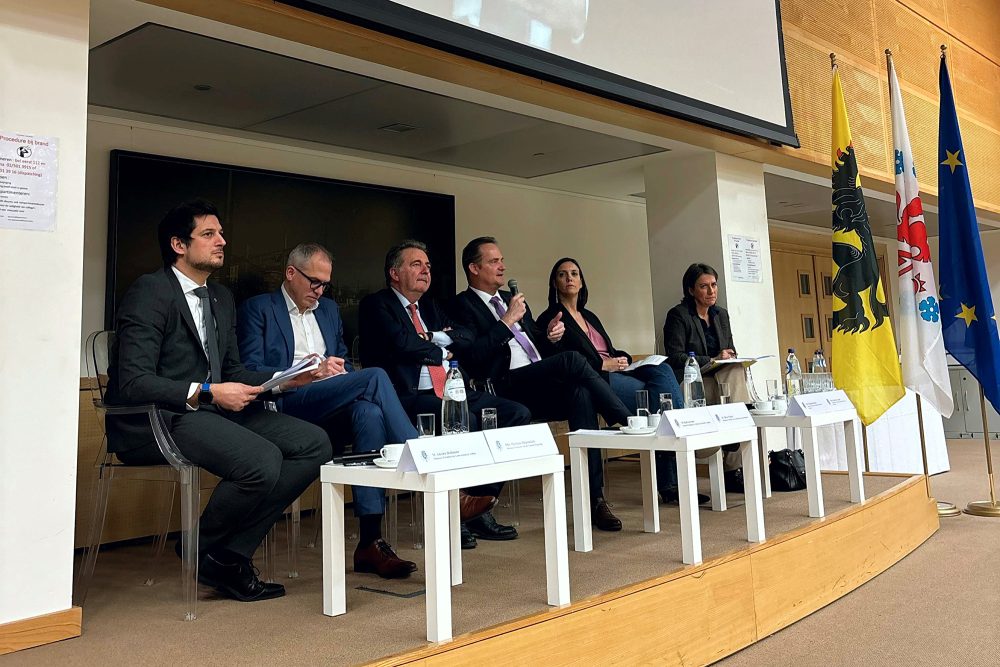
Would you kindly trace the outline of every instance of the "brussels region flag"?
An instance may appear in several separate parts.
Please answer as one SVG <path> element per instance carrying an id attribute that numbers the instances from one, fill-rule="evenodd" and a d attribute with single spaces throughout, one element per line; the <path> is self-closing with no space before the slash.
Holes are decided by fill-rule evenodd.
<path id="1" fill-rule="evenodd" d="M 944 341 L 947 351 L 978 379 L 987 398 L 995 409 L 1000 409 L 1000 343 L 989 283 L 987 276 L 968 174 L 968 162 L 963 146 L 946 63 L 942 57 L 940 68 L 939 81 L 941 96 L 939 122 L 939 223 L 941 290 L 941 313 Z"/>
<path id="2" fill-rule="evenodd" d="M 847 393 L 864 424 L 868 426 L 904 395 L 897 350 L 868 220 L 839 74 L 835 67 L 833 83 L 832 162 L 833 208 L 833 306 L 834 328 L 832 346 L 832 370 L 835 385 Z"/>
<path id="3" fill-rule="evenodd" d="M 922 207 L 901 96 L 891 58 L 888 65 L 894 153 L 898 252 L 898 322 L 904 384 L 918 394 L 944 417 L 950 417 L 954 408 L 941 327 L 940 306 Z"/>

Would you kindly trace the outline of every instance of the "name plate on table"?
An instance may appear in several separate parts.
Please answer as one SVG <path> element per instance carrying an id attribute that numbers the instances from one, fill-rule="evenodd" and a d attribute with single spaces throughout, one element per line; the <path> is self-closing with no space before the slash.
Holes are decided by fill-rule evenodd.
<path id="1" fill-rule="evenodd" d="M 492 464 L 494 460 L 490 450 L 481 432 L 475 432 L 429 438 L 408 439 L 396 470 L 403 472 L 416 471 L 421 474 Z"/>
<path id="2" fill-rule="evenodd" d="M 659 424 L 657 435 L 666 436 L 684 437 L 719 431 L 719 425 L 709 407 L 693 408 L 671 410 L 664 412 Z"/>
<path id="3" fill-rule="evenodd" d="M 811 416 L 855 409 L 847 395 L 841 390 L 808 394 L 792 395 L 787 414 L 791 416 Z"/>
<path id="4" fill-rule="evenodd" d="M 548 455 L 559 454 L 558 449 L 547 424 L 542 423 L 530 425 L 487 430 L 483 432 L 494 461 L 498 463 L 539 457 Z"/>
<path id="5" fill-rule="evenodd" d="M 744 403 L 733 403 L 721 405 L 711 406 L 707 408 L 712 414 L 718 425 L 718 431 L 755 426 L 753 419 L 746 407 Z"/>

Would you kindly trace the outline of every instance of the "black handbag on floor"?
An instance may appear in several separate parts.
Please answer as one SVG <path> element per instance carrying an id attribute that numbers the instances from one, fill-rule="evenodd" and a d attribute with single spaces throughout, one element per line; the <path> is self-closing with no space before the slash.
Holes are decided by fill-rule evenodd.
<path id="1" fill-rule="evenodd" d="M 804 457 L 802 450 L 793 450 L 784 449 L 770 452 L 769 457 L 769 469 L 772 491 L 794 491 L 806 489 L 806 477 Z"/>

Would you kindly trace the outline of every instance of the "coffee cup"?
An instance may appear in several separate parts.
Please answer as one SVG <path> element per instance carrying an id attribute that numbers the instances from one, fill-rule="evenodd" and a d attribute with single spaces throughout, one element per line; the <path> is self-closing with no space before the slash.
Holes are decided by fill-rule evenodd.
<path id="1" fill-rule="evenodd" d="M 658 427 L 659 423 L 661 419 L 661 414 L 657 413 L 651 413 L 647 418 L 647 422 L 649 427 Z"/>
<path id="2" fill-rule="evenodd" d="M 648 418 L 645 416 L 628 416 L 628 428 L 633 429 L 637 429 L 646 428 L 648 425 Z"/>
<path id="3" fill-rule="evenodd" d="M 387 462 L 394 463 L 398 461 L 405 446 L 404 444 L 388 444 L 380 449 L 380 456 L 384 458 Z"/>
<path id="4" fill-rule="evenodd" d="M 773 411 L 773 400 L 761 400 L 754 403 L 754 408 L 759 411 Z"/>

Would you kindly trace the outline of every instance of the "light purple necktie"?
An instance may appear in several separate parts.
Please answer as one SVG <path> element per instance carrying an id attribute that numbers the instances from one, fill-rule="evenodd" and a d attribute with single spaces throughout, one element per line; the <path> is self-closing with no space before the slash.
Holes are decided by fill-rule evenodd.
<path id="1" fill-rule="evenodd" d="M 519 328 L 516 323 L 511 329 L 514 338 L 524 350 L 532 363 L 537 362 L 539 359 L 537 352 L 531 342 L 523 332 Z M 490 302 L 501 319 L 506 313 L 507 309 L 501 298 L 497 294 L 489 300 Z"/>

